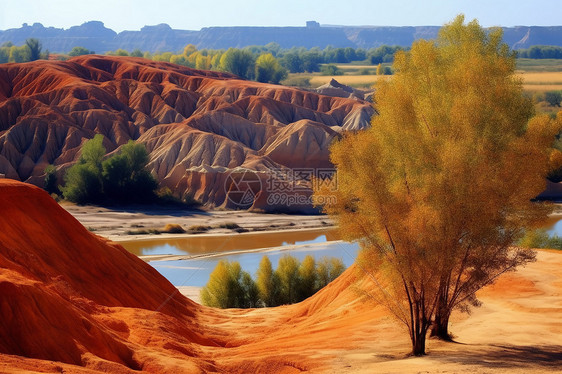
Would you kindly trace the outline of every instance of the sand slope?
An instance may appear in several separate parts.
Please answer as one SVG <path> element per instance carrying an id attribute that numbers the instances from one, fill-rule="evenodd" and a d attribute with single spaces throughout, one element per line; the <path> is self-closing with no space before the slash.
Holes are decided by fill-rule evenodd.
<path id="1" fill-rule="evenodd" d="M 357 273 L 353 267 L 318 294 L 299 304 L 269 309 L 247 310 L 216 310 L 200 306 L 181 296 L 174 287 L 145 263 L 116 245 L 103 240 L 89 232 L 38 188 L 3 179 L 0 183 L 0 330 L 0 372 L 98 372 L 127 373 L 136 370 L 158 373 L 185 373 L 210 372 L 231 373 L 366 372 L 412 373 L 423 372 L 479 373 L 500 372 L 554 372 L 562 366 L 561 326 L 562 310 L 562 253 L 540 251 L 537 261 L 519 272 L 502 277 L 497 284 L 480 293 L 484 305 L 470 317 L 455 315 L 451 325 L 459 343 L 429 342 L 429 356 L 421 358 L 408 358 L 409 345 L 407 334 L 387 314 L 384 309 L 359 296 L 359 291 L 367 291 L 372 287 L 366 279 L 354 283 Z"/>

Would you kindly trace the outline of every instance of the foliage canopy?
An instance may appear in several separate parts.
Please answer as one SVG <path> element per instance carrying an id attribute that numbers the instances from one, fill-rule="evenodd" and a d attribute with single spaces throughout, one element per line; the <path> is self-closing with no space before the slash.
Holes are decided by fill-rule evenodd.
<path id="1" fill-rule="evenodd" d="M 503 42 L 501 29 L 486 31 L 475 20 L 465 25 L 463 16 L 458 16 L 453 22 L 443 26 L 436 41 L 417 40 L 409 52 L 401 51 L 395 56 L 393 79 L 382 81 L 378 86 L 375 106 L 379 114 L 374 117 L 370 130 L 347 135 L 332 147 L 331 159 L 338 169 L 337 201 L 324 209 L 336 219 L 345 239 L 359 241 L 362 247 L 359 261 L 376 281 L 374 296 L 408 327 L 414 355 L 424 354 L 426 333 L 432 325 L 437 336 L 448 338 L 448 318 L 454 308 L 478 305 L 475 292 L 501 274 L 534 259 L 532 250 L 512 247 L 513 242 L 521 236 L 524 226 L 544 216 L 547 208 L 530 200 L 544 190 L 551 145 L 560 128 L 560 122 L 546 117 L 533 117 L 533 104 L 522 95 L 521 81 L 515 77 L 515 56 Z"/>
<path id="2" fill-rule="evenodd" d="M 64 176 L 65 184 L 62 188 L 62 192 L 65 199 L 81 204 L 88 203 L 97 203 L 104 201 L 123 203 L 142 202 L 152 201 L 155 197 L 154 191 L 158 187 L 155 179 L 146 168 L 148 161 L 148 153 L 143 144 L 138 144 L 131 140 L 126 144 L 122 146 L 120 152 L 104 160 L 106 149 L 103 144 L 104 136 L 98 133 L 93 138 L 84 143 L 78 163 L 71 167 Z"/>
<path id="3" fill-rule="evenodd" d="M 313 257 L 309 255 L 301 262 L 293 256 L 287 255 L 280 258 L 277 269 L 273 270 L 271 262 L 267 256 L 263 256 L 260 262 L 255 282 L 250 274 L 242 270 L 238 262 L 220 261 L 211 274 L 208 282 L 202 289 L 200 294 L 203 305 L 221 308 L 243 308 L 270 307 L 299 302 L 311 296 L 343 273 L 345 267 L 341 259 L 331 258 L 322 258 L 317 266 Z"/>

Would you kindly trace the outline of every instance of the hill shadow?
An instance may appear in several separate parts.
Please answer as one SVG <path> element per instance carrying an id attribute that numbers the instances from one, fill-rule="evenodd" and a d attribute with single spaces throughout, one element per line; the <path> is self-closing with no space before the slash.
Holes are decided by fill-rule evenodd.
<path id="1" fill-rule="evenodd" d="M 211 213 L 203 209 L 196 206 L 192 206 L 184 207 L 180 205 L 144 205 L 140 204 L 122 205 L 103 204 L 99 206 L 110 210 L 114 212 L 144 214 L 150 216 L 164 216 L 183 217 L 195 215 L 210 215 Z"/>

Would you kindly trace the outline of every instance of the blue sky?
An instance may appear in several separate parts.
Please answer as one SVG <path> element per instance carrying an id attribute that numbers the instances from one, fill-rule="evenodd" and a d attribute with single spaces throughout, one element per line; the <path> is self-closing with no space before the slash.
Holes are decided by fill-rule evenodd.
<path id="1" fill-rule="evenodd" d="M 398 26 L 441 25 L 451 20 L 459 13 L 464 13 L 468 19 L 477 18 L 482 26 L 547 25 L 562 25 L 562 2 L 558 0 L 364 0 L 246 0 L 242 1 L 224 0 L 28 0 L 0 0 L 0 30 L 19 27 L 24 23 L 40 22 L 45 26 L 68 28 L 92 20 L 98 20 L 116 31 L 129 30 L 139 30 L 142 26 L 166 23 L 177 29 L 197 30 L 210 26 L 303 26 L 307 20 L 315 20 L 323 24 L 356 25 L 391 25 Z"/>

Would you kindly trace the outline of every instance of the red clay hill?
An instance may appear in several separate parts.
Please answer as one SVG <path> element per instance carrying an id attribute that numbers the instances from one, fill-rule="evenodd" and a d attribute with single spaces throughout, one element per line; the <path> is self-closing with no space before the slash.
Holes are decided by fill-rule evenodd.
<path id="1" fill-rule="evenodd" d="M 172 64 L 141 59 L 90 55 L 78 57 L 65 62 L 49 61 L 0 65 L 0 173 L 6 177 L 42 186 L 45 166 L 53 163 L 61 172 L 77 160 L 81 145 L 97 133 L 104 134 L 107 151 L 114 151 L 131 139 L 144 143 L 150 153 L 150 167 L 161 183 L 181 195 L 189 195 L 210 205 L 239 208 L 236 194 L 241 179 L 248 179 L 247 171 L 261 188 L 254 188 L 251 201 L 242 207 L 267 208 L 267 187 L 276 178 L 277 182 L 293 178 L 286 168 L 329 168 L 328 146 L 341 130 L 357 130 L 367 126 L 374 110 L 367 101 L 332 97 L 290 88 L 241 80 L 230 74 L 190 69 Z M 227 198 L 229 192 L 234 192 L 233 199 Z"/>
<path id="2" fill-rule="evenodd" d="M 276 373 L 325 368 L 333 358 L 333 353 L 315 354 L 325 349 L 346 347 L 352 334 L 347 330 L 345 338 L 339 336 L 351 326 L 367 325 L 381 310 L 367 308 L 360 312 L 356 310 L 356 294 L 346 288 L 354 277 L 350 272 L 305 303 L 272 309 L 250 310 L 216 310 L 199 305 L 181 295 L 170 283 L 147 264 L 121 247 L 92 234 L 38 187 L 7 179 L 0 179 L 0 338 L 0 372 L 18 372 L 28 370 L 40 372 L 93 372 L 128 373 L 137 370 L 158 373 L 240 373 L 259 372 Z"/>

